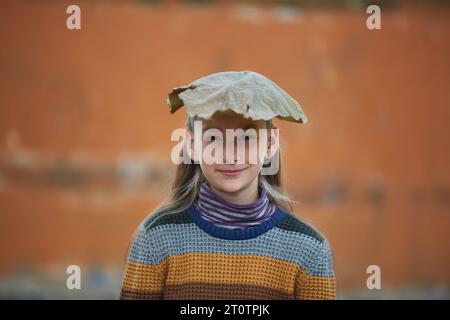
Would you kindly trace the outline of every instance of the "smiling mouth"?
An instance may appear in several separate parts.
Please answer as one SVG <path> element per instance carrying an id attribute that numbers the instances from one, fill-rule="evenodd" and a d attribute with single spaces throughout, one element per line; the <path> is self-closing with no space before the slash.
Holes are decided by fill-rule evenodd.
<path id="1" fill-rule="evenodd" d="M 242 172 L 248 168 L 247 166 L 246 168 L 230 170 L 216 170 L 218 171 L 224 175 L 227 176 L 231 177 L 239 175 Z"/>

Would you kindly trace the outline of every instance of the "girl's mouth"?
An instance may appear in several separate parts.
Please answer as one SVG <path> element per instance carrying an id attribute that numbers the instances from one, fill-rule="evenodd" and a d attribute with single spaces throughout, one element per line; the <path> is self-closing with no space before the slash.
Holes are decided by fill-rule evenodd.
<path id="1" fill-rule="evenodd" d="M 229 177 L 233 177 L 238 175 L 242 172 L 248 168 L 247 166 L 246 168 L 238 169 L 222 169 L 224 170 L 219 169 L 216 171 L 218 171 L 222 174 Z"/>

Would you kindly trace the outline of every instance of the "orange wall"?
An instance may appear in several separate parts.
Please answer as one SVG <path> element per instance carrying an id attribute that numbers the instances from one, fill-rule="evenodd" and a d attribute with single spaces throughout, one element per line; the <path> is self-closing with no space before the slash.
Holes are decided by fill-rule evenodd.
<path id="1" fill-rule="evenodd" d="M 55 264 L 91 264 L 121 266 L 127 245 L 134 228 L 166 194 L 172 168 L 169 152 L 174 145 L 170 140 L 170 132 L 183 124 L 183 113 L 169 114 L 165 99 L 171 89 L 211 72 L 250 69 L 267 75 L 300 101 L 311 122 L 303 126 L 279 123 L 285 151 L 288 191 L 298 200 L 297 213 L 311 221 L 327 235 L 333 247 L 340 288 L 365 288 L 366 268 L 371 264 L 381 265 L 384 286 L 399 287 L 439 283 L 450 284 L 450 125 L 449 89 L 450 79 L 450 9 L 401 6 L 394 10 L 382 10 L 382 30 L 370 31 L 365 26 L 365 10 L 302 10 L 289 20 L 273 8 L 265 7 L 248 17 L 248 10 L 238 5 L 189 6 L 172 1 L 150 6 L 139 2 L 79 2 L 82 12 L 82 31 L 69 31 L 65 27 L 67 1 L 1 1 L 0 10 L 0 270 L 1 275 L 11 274 L 22 266 L 39 267 Z"/>

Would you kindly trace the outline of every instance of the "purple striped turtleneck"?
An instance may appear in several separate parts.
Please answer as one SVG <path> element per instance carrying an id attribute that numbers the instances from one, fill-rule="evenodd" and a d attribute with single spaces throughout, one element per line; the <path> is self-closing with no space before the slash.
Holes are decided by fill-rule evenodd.
<path id="1" fill-rule="evenodd" d="M 201 185 L 198 198 L 195 204 L 202 218 L 220 227 L 231 229 L 238 229 L 250 227 L 258 225 L 269 219 L 275 211 L 275 207 L 270 201 L 265 190 L 261 185 L 260 190 L 259 197 L 254 203 L 243 205 L 235 204 L 224 199 L 213 192 L 206 182 Z"/>

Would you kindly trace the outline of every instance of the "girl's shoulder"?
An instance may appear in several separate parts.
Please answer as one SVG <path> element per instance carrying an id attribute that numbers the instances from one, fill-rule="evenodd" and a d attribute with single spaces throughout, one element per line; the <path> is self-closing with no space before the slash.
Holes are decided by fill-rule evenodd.
<path id="1" fill-rule="evenodd" d="M 137 259 L 142 255 L 144 255 L 149 252 L 161 252 L 163 245 L 160 235 L 155 237 L 156 233 L 165 232 L 161 228 L 167 225 L 171 225 L 190 222 L 186 218 L 185 212 L 176 212 L 160 211 L 156 210 L 147 215 L 137 228 L 132 237 L 133 239 L 130 254 Z"/>
<path id="2" fill-rule="evenodd" d="M 180 212 L 170 211 L 160 211 L 156 210 L 156 211 L 150 213 L 141 223 L 138 228 L 139 231 L 150 231 L 155 228 L 169 224 L 180 224 L 189 223 L 190 221 L 187 215 L 185 210 Z"/>
<path id="3" fill-rule="evenodd" d="M 279 209 L 284 212 L 285 216 L 280 222 L 277 226 L 280 229 L 298 234 L 300 236 L 309 238 L 320 243 L 326 242 L 326 238 L 313 224 L 298 216 L 297 214 Z"/>

